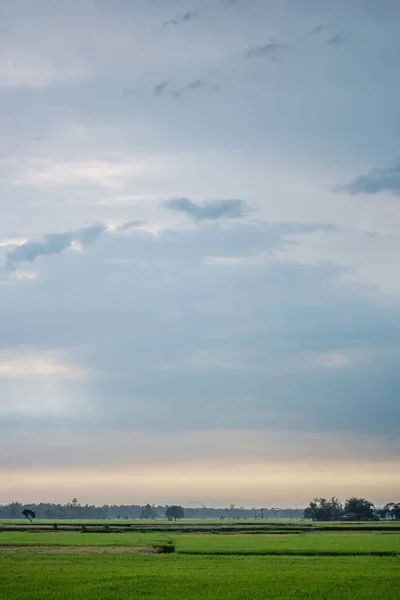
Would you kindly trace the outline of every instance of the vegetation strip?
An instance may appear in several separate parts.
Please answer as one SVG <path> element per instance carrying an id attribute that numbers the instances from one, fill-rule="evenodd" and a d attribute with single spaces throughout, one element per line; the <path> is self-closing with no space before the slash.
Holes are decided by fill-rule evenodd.
<path id="1" fill-rule="evenodd" d="M 138 555 L 143 554 L 160 554 L 173 552 L 175 550 L 173 546 L 169 545 L 164 546 L 144 547 L 120 546 L 34 546 L 24 546 L 18 545 L 10 546 L 0 546 L 0 553 L 28 553 L 26 552 L 45 554 L 134 554 Z"/>
<path id="2" fill-rule="evenodd" d="M 269 549 L 265 550 L 237 550 L 217 550 L 213 551 L 179 550 L 178 554 L 200 556 L 256 556 L 260 557 L 265 556 L 282 556 L 327 557 L 386 557 L 400 557 L 400 553 L 396 551 L 345 551 L 323 550 L 311 550 L 285 549 L 281 550 L 277 549 Z"/>

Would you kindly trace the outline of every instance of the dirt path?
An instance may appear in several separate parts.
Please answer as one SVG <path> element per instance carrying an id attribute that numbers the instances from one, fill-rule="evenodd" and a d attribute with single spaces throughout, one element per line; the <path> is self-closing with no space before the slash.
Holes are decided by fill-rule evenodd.
<path id="1" fill-rule="evenodd" d="M 160 554 L 163 549 L 155 547 L 140 547 L 106 546 L 20 546 L 0 546 L 0 553 L 22 553 L 31 552 L 49 554 L 131 554 Z"/>

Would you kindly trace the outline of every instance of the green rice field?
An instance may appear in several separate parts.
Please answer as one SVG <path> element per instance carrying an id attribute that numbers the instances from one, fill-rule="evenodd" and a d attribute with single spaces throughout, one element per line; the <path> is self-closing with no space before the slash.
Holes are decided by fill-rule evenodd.
<path id="1" fill-rule="evenodd" d="M 0 600 L 76 600 L 125 600 L 133 598 L 198 599 L 227 599 L 256 600 L 260 599 L 355 600 L 400 600 L 400 530 L 385 527 L 387 523 L 377 524 L 363 531 L 361 527 L 328 530 L 320 524 L 305 527 L 296 533 L 282 533 L 279 524 L 260 534 L 260 523 L 253 525 L 255 533 L 242 532 L 240 523 L 235 525 L 235 531 L 227 533 L 222 525 L 216 527 L 214 533 L 174 531 L 158 526 L 156 531 L 115 530 L 111 528 L 109 532 L 82 531 L 44 530 L 34 524 L 30 529 L 16 523 L 13 531 L 6 531 L 7 524 L 0 528 Z"/>

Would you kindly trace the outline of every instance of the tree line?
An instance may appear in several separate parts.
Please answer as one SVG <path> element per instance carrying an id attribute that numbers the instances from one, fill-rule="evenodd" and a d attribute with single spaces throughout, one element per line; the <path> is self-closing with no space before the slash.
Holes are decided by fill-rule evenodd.
<path id="1" fill-rule="evenodd" d="M 35 518 L 50 520 L 75 519 L 84 519 L 121 520 L 125 519 L 134 520 L 141 519 L 146 520 L 169 519 L 167 512 L 170 507 L 166 505 L 155 505 L 150 503 L 143 505 L 105 505 L 99 506 L 80 503 L 76 497 L 64 504 L 56 503 L 30 503 L 24 504 L 17 502 L 0 505 L 0 519 L 18 519 L 22 518 L 24 510 L 32 510 L 35 514 Z M 184 512 L 184 517 L 188 519 L 282 519 L 303 518 L 303 508 L 288 509 L 276 507 L 272 508 L 246 508 L 232 504 L 224 508 L 216 508 L 203 506 L 187 508 L 181 507 Z"/>
<path id="2" fill-rule="evenodd" d="M 335 496 L 330 499 L 320 498 L 314 498 L 309 505 L 304 511 L 303 515 L 305 519 L 311 519 L 315 521 L 352 520 L 357 521 L 368 521 L 385 519 L 400 520 L 400 503 L 390 502 L 378 509 L 373 503 L 364 498 L 351 497 L 343 503 L 339 501 Z"/>
<path id="3" fill-rule="evenodd" d="M 50 520 L 75 519 L 87 519 L 116 520 L 125 519 L 134 520 L 141 519 L 145 520 L 168 519 L 172 520 L 184 518 L 193 519 L 295 519 L 304 518 L 316 521 L 355 520 L 368 521 L 382 519 L 400 520 L 400 502 L 390 502 L 379 508 L 365 498 L 352 497 L 342 502 L 336 496 L 329 499 L 315 497 L 305 509 L 297 508 L 290 509 L 278 508 L 251 508 L 237 507 L 233 504 L 225 508 L 214 508 L 205 506 L 194 508 L 186 508 L 176 505 L 155 505 L 150 503 L 143 505 L 106 505 L 98 506 L 80 503 L 77 498 L 65 504 L 48 503 L 30 504 L 23 504 L 15 502 L 0 506 L 0 519 L 19 519 L 23 516 L 28 519 L 35 518 Z"/>

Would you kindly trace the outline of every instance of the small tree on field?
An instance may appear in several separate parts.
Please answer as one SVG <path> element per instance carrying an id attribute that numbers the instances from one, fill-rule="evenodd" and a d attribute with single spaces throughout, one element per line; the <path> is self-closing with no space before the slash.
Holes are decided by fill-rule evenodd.
<path id="1" fill-rule="evenodd" d="M 173 505 L 166 508 L 166 516 L 169 521 L 173 520 L 177 521 L 176 520 L 184 518 L 184 508 L 181 506 Z"/>
<path id="2" fill-rule="evenodd" d="M 25 509 L 22 511 L 22 515 L 26 518 L 32 523 L 33 520 L 36 516 L 35 512 L 33 510 L 29 509 Z"/>

